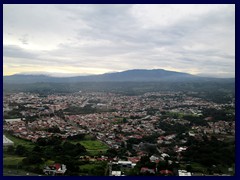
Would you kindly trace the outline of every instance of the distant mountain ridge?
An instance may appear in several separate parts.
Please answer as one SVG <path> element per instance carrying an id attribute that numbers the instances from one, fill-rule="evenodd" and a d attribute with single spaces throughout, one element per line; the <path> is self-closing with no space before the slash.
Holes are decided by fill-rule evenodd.
<path id="1" fill-rule="evenodd" d="M 162 69 L 154 69 L 150 70 L 142 69 L 133 69 L 135 70 L 130 70 L 119 72 L 108 73 L 97 75 L 80 76 L 70 77 L 55 77 L 44 75 L 30 75 L 18 74 L 9 76 L 5 76 L 3 77 L 3 81 L 4 83 L 13 84 L 18 84 L 37 83 L 41 82 L 62 83 L 66 83 L 89 82 L 155 82 L 168 81 L 172 82 L 177 81 L 175 82 L 184 81 L 209 80 L 220 79 L 218 78 L 211 78 L 201 77 L 181 72 L 170 71 Z"/>

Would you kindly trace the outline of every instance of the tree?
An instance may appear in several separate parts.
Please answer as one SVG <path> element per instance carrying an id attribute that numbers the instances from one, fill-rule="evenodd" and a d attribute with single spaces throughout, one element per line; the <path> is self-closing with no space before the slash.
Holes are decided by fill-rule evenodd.
<path id="1" fill-rule="evenodd" d="M 188 164 L 186 167 L 186 169 L 188 172 L 192 172 L 192 168 L 193 169 L 191 165 Z"/>
<path id="2" fill-rule="evenodd" d="M 157 166 L 158 170 L 163 170 L 167 169 L 168 165 L 169 164 L 165 161 L 160 161 Z"/>
<path id="3" fill-rule="evenodd" d="M 23 159 L 22 162 L 27 165 L 36 164 L 41 164 L 43 161 L 39 155 L 34 153 L 30 153 L 32 154 L 29 154 L 29 156 Z"/>
<path id="4" fill-rule="evenodd" d="M 97 167 L 90 170 L 91 175 L 96 176 L 104 176 L 105 174 L 105 170 L 106 164 L 101 163 L 103 164 L 102 165 L 98 165 Z"/>
<path id="5" fill-rule="evenodd" d="M 109 149 L 106 151 L 106 156 L 111 157 L 109 158 L 113 158 L 117 156 L 118 154 L 117 150 L 113 148 Z"/>
<path id="6" fill-rule="evenodd" d="M 12 154 L 14 154 L 15 149 L 14 146 L 8 146 L 7 149 L 7 153 Z"/>
<path id="7" fill-rule="evenodd" d="M 140 160 L 137 164 L 139 167 L 147 166 L 147 165 L 150 161 L 149 156 L 142 156 Z"/>
<path id="8" fill-rule="evenodd" d="M 22 156 L 26 154 L 27 152 L 27 150 L 25 146 L 19 145 L 16 147 L 15 154 Z"/>
<path id="9" fill-rule="evenodd" d="M 35 145 L 33 149 L 32 152 L 41 153 L 42 151 L 41 147 L 37 145 L 36 147 Z"/>
<path id="10" fill-rule="evenodd" d="M 79 161 L 67 155 L 64 155 L 60 157 L 57 162 L 61 163 L 66 165 L 67 169 L 67 173 L 68 175 L 72 175 L 72 173 L 77 172 L 79 172 Z"/>
<path id="11" fill-rule="evenodd" d="M 75 146 L 76 152 L 78 154 L 83 154 L 87 152 L 85 147 L 79 143 L 78 142 Z"/>
<path id="12" fill-rule="evenodd" d="M 55 126 L 53 127 L 51 127 L 47 129 L 48 132 L 57 133 L 61 133 L 60 129 L 58 128 L 60 127 Z"/>
<path id="13" fill-rule="evenodd" d="M 47 141 L 46 138 L 38 138 L 36 142 L 39 146 L 46 146 L 47 145 Z"/>

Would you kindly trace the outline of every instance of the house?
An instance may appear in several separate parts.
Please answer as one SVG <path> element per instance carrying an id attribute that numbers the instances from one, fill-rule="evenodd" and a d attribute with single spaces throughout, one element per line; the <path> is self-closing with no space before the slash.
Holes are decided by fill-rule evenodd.
<path id="1" fill-rule="evenodd" d="M 159 157 L 153 155 L 149 158 L 151 162 L 155 162 L 160 159 L 159 158 Z"/>
<path id="2" fill-rule="evenodd" d="M 112 171 L 112 174 L 110 175 L 115 176 L 121 176 L 121 171 Z"/>
<path id="3" fill-rule="evenodd" d="M 120 167 L 125 168 L 132 168 L 137 164 L 130 162 L 132 161 L 123 161 L 119 160 L 118 162 L 114 162 L 114 164 L 118 164 Z"/>
<path id="4" fill-rule="evenodd" d="M 184 146 L 185 147 L 178 147 L 176 151 L 178 153 L 184 151 L 186 151 L 188 147 Z"/>
<path id="5" fill-rule="evenodd" d="M 57 163 L 56 164 L 50 165 L 45 167 L 43 171 L 45 174 L 50 175 L 54 175 L 52 176 L 57 175 L 64 175 L 64 173 L 65 173 L 67 169 L 66 170 L 66 165 Z"/>
<path id="6" fill-rule="evenodd" d="M 142 167 L 140 171 L 140 173 L 148 173 L 146 172 L 150 173 L 155 174 L 155 170 L 153 169 L 151 169 L 147 167 Z"/>
<path id="7" fill-rule="evenodd" d="M 186 170 L 178 170 L 178 175 L 181 176 L 191 176 L 191 172 L 187 172 Z"/>
<path id="8" fill-rule="evenodd" d="M 169 175 L 173 175 L 173 172 L 169 170 L 161 170 L 160 173 L 162 175 L 168 176 Z"/>
<path id="9" fill-rule="evenodd" d="M 136 162 L 140 161 L 141 157 L 128 157 L 128 161 L 132 162 L 133 163 L 138 163 Z"/>
<path id="10" fill-rule="evenodd" d="M 164 153 L 163 154 L 162 152 L 161 157 L 165 158 L 166 157 L 170 157 L 168 154 Z"/>

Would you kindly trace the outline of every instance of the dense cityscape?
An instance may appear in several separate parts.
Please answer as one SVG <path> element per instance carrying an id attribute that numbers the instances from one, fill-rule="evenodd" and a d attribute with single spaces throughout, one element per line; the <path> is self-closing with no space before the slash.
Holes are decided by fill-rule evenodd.
<path id="1" fill-rule="evenodd" d="M 4 95 L 4 133 L 9 139 L 13 138 L 13 142 L 5 149 L 7 154 L 17 155 L 24 158 L 19 162 L 18 167 L 23 169 L 29 166 L 34 166 L 31 171 L 40 174 L 52 174 L 42 166 L 50 162 L 49 166 L 61 163 L 68 170 L 53 173 L 59 175 L 108 175 L 112 176 L 127 175 L 173 175 L 177 176 L 188 175 L 234 175 L 235 147 L 235 106 L 234 98 L 230 102 L 223 104 L 212 102 L 195 96 L 197 92 L 150 92 L 139 95 L 130 96 L 107 92 L 81 92 L 62 94 L 40 95 L 36 93 L 10 93 Z M 61 157 L 48 155 L 49 149 L 59 148 L 66 156 L 69 151 L 64 149 L 64 144 L 69 143 L 73 146 L 78 142 L 79 147 L 78 153 L 70 154 L 75 162 L 68 162 Z M 85 147 L 81 141 L 98 142 L 94 151 Z M 23 140 L 32 145 L 32 149 L 19 144 L 14 144 L 14 138 Z M 29 153 L 38 154 L 39 162 L 31 161 Z M 53 143 L 49 146 L 48 141 L 60 142 L 63 147 Z M 95 172 L 94 167 L 99 166 L 100 162 L 102 169 Z M 25 148 L 25 152 L 18 154 L 19 148 Z M 201 154 L 206 157 L 195 158 Z M 6 164 L 5 167 L 15 167 Z M 222 146 L 222 151 L 217 147 Z M 85 168 L 88 164 L 89 168 Z"/>

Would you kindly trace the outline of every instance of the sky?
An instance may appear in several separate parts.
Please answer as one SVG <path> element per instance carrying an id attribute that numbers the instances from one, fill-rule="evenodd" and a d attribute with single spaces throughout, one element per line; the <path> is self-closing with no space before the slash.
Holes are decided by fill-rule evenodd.
<path id="1" fill-rule="evenodd" d="M 176 5 L 172 4 L 153 4 L 149 5 L 127 4 L 109 5 L 77 4 L 73 5 L 59 4 L 53 5 L 47 4 L 35 5 L 17 4 L 19 5 L 3 4 L 3 75 L 9 75 L 23 73 L 29 74 L 40 73 L 46 73 L 56 76 L 72 76 L 77 75 L 100 74 L 110 72 L 115 72 L 133 69 L 162 69 L 189 73 L 202 76 L 221 77 L 235 77 L 235 4 L 202 4 L 194 5 L 180 4 Z"/>

